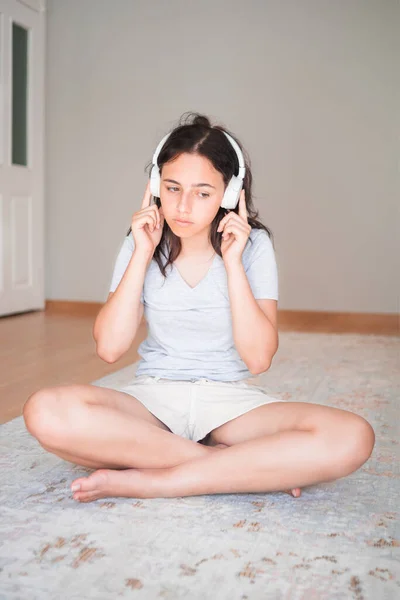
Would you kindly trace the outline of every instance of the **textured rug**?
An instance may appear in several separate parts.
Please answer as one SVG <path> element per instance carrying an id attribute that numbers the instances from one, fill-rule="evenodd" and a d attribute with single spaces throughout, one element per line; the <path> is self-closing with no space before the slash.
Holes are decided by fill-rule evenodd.
<path id="1" fill-rule="evenodd" d="M 270 370 L 261 376 L 268 392 L 281 398 L 327 405 L 349 410 L 365 417 L 375 429 L 376 443 L 372 456 L 356 473 L 332 482 L 303 488 L 301 498 L 294 498 L 285 493 L 208 495 L 167 499 L 114 498 L 81 505 L 72 499 L 69 487 L 72 479 L 92 471 L 62 460 L 44 450 L 26 430 L 21 416 L 0 426 L 1 510 L 0 537 L 0 598 L 39 600 L 67 598 L 71 600 L 131 598 L 144 599 L 237 600 L 396 599 L 400 597 L 398 508 L 399 504 L 399 454 L 400 338 L 378 336 L 289 333 L 280 333 L 280 347 Z M 109 387 L 129 381 L 136 371 L 136 363 L 92 383 Z"/>

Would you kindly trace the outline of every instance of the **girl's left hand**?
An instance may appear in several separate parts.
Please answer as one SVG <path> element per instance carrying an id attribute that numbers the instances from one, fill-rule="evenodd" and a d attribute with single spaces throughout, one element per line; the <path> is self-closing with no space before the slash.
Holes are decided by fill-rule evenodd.
<path id="1" fill-rule="evenodd" d="M 248 223 L 247 218 L 247 213 L 245 201 L 245 191 L 241 190 L 239 205 L 239 213 L 230 212 L 221 219 L 217 231 L 222 231 L 221 250 L 222 255 L 225 265 L 235 262 L 240 262 L 243 251 L 245 247 L 252 228 Z"/>

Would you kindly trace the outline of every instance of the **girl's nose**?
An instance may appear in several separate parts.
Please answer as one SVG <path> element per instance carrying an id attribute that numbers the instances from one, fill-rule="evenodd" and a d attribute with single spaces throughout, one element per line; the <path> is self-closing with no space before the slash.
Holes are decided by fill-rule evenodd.
<path id="1" fill-rule="evenodd" d="M 191 193 L 189 190 L 187 193 L 183 192 L 180 196 L 178 204 L 178 209 L 182 210 L 183 209 L 190 209 L 191 207 Z"/>

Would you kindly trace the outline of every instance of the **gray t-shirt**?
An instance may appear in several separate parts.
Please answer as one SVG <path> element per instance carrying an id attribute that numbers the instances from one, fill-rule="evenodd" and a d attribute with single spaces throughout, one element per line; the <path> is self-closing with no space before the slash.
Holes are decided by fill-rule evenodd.
<path id="1" fill-rule="evenodd" d="M 141 357 L 137 366 L 136 375 L 146 374 L 171 379 L 191 380 L 204 377 L 212 380 L 233 381 L 251 378 L 251 374 L 235 347 L 233 338 L 232 321 L 225 265 L 221 257 L 216 253 L 209 270 L 203 279 L 193 289 L 187 284 L 174 264 L 168 266 L 165 280 L 154 258 L 147 269 L 141 299 L 144 304 L 144 312 L 148 327 L 148 336 L 139 346 L 138 353 Z M 242 255 L 242 262 L 255 299 L 278 299 L 278 273 L 273 245 L 266 231 L 253 228 L 248 239 Z M 125 238 L 117 256 L 109 292 L 115 291 L 127 267 L 134 249 L 134 239 L 131 231 Z M 164 265 L 167 258 L 162 257 Z"/>

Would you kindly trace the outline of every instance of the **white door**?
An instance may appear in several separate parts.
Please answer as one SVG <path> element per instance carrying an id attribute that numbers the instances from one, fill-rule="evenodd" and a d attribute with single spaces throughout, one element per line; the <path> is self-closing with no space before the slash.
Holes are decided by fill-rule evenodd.
<path id="1" fill-rule="evenodd" d="M 45 0 L 0 0 L 0 316 L 37 309 L 45 309 L 44 289 L 44 103 L 45 49 Z"/>

